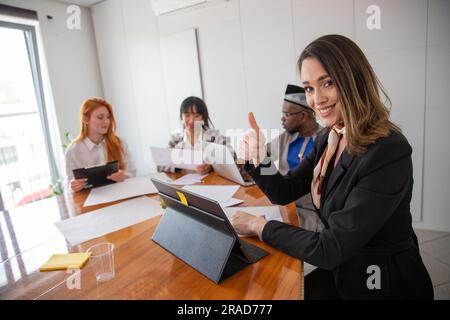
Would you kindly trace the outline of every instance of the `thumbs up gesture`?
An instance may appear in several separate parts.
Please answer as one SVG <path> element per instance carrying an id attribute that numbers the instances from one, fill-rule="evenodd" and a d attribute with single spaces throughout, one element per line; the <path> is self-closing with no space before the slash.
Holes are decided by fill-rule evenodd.
<path id="1" fill-rule="evenodd" d="M 249 124 L 251 129 L 246 132 L 243 139 L 240 144 L 239 155 L 240 158 L 246 161 L 253 161 L 254 166 L 258 166 L 265 157 L 266 156 L 265 139 L 264 135 L 260 129 L 252 112 L 248 113 L 248 118 Z"/>

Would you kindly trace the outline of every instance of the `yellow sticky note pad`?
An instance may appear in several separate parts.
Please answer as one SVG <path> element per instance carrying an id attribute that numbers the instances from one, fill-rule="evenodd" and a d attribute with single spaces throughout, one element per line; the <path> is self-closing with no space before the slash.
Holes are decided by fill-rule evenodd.
<path id="1" fill-rule="evenodd" d="M 180 199 L 180 200 L 184 205 L 189 206 L 188 202 L 185 196 L 182 192 L 176 191 L 176 192 L 178 195 Z"/>
<path id="2" fill-rule="evenodd" d="M 71 253 L 67 254 L 56 254 L 52 255 L 48 261 L 44 265 L 40 267 L 40 272 L 60 270 L 73 269 L 82 269 L 89 259 L 90 255 L 89 253 Z"/>

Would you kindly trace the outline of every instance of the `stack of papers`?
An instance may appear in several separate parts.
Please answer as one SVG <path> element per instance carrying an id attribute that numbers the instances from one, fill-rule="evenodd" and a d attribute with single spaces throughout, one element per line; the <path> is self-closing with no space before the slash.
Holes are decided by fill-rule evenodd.
<path id="1" fill-rule="evenodd" d="M 150 180 L 153 177 L 165 181 L 170 181 L 172 180 L 162 173 L 157 173 L 146 176 L 130 178 L 122 182 L 116 183 L 101 187 L 91 189 L 91 190 L 83 206 L 91 206 L 120 200 L 143 195 L 157 193 L 157 189 Z"/>
<path id="2" fill-rule="evenodd" d="M 223 208 L 239 204 L 243 202 L 243 200 L 233 198 L 233 196 L 239 188 L 241 186 L 235 185 L 218 186 L 212 185 L 205 185 L 207 186 L 199 185 L 192 186 L 186 186 L 182 188 L 188 191 L 199 195 L 203 197 L 217 201 Z"/>
<path id="3" fill-rule="evenodd" d="M 163 213 L 159 201 L 144 196 L 126 201 L 121 203 L 87 213 L 56 223 L 57 227 L 69 243 L 73 246 L 84 242 L 104 235 L 150 219 Z"/>
<path id="4" fill-rule="evenodd" d="M 252 207 L 243 207 L 227 208 L 223 208 L 224 211 L 228 219 L 231 220 L 232 216 L 238 211 L 242 211 L 256 216 L 262 216 L 268 221 L 274 220 L 278 221 L 283 222 L 280 211 L 278 206 L 256 206 Z M 244 237 L 244 235 L 238 234 L 239 237 Z"/>
<path id="5" fill-rule="evenodd" d="M 265 219 L 269 221 L 274 220 L 278 221 L 283 222 L 281 215 L 280 210 L 278 206 L 256 206 L 252 207 L 245 207 L 229 208 L 225 208 L 223 209 L 225 213 L 229 220 L 237 211 L 241 211 L 260 217 L 258 216 L 263 216 Z"/>
<path id="6" fill-rule="evenodd" d="M 198 173 L 195 173 L 191 174 L 187 174 L 183 176 L 178 179 L 171 182 L 171 184 L 178 185 L 191 185 L 197 183 L 201 183 L 203 178 L 204 178 L 209 175 L 208 174 L 204 175 L 196 174 Z"/>
<path id="7" fill-rule="evenodd" d="M 223 208 L 234 206 L 240 204 L 244 202 L 243 200 L 239 199 L 233 197 L 226 201 L 223 201 L 219 202 L 220 206 Z"/>
<path id="8" fill-rule="evenodd" d="M 156 165 L 163 166 L 167 166 L 174 167 L 182 169 L 195 170 L 197 166 L 203 163 L 203 155 L 201 150 L 185 149 L 174 149 L 166 148 L 150 147 L 153 159 Z"/>

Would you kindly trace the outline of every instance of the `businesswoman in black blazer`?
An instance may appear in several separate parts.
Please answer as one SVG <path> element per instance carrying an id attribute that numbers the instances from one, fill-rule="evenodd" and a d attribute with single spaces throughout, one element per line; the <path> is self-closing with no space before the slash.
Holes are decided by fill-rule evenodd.
<path id="1" fill-rule="evenodd" d="M 411 147 L 396 125 L 389 120 L 389 111 L 382 101 L 380 91 L 386 96 L 374 72 L 360 48 L 348 38 L 337 35 L 328 35 L 317 39 L 308 45 L 301 54 L 298 64 L 308 103 L 320 117 L 329 132 L 317 140 L 313 153 L 288 175 L 270 174 L 273 165 L 265 155 L 264 140 L 252 113 L 248 114 L 251 129 L 245 136 L 240 149 L 241 156 L 247 161 L 246 168 L 258 185 L 273 203 L 285 205 L 310 192 L 317 211 L 325 227 L 321 232 L 314 232 L 276 221 L 270 221 L 239 211 L 231 220 L 239 234 L 257 235 L 265 242 L 282 251 L 318 267 L 305 277 L 305 299 L 433 299 L 433 290 L 430 278 L 419 254 L 417 239 L 411 225 L 410 203 L 413 185 Z"/>

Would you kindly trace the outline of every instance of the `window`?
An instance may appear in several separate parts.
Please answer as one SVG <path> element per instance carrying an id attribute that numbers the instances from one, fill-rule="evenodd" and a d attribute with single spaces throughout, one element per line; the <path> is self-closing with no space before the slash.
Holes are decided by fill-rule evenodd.
<path id="1" fill-rule="evenodd" d="M 0 166 L 4 166 L 12 163 L 16 163 L 17 161 L 17 156 L 16 147 L 14 146 L 8 146 L 10 147 L 6 147 L 0 148 Z"/>
<path id="2" fill-rule="evenodd" d="M 8 21 L 3 21 L 0 15 L 0 42 L 2 46 L 0 53 L 0 103 L 0 199 L 0 204 L 4 206 L 0 210 L 9 208 L 44 198 L 52 192 L 52 181 L 56 181 L 58 177 L 54 155 L 50 138 L 39 59 L 36 35 L 37 20 L 29 24 L 25 24 Z M 4 12 L 4 6 L 0 5 L 0 14 Z"/>

